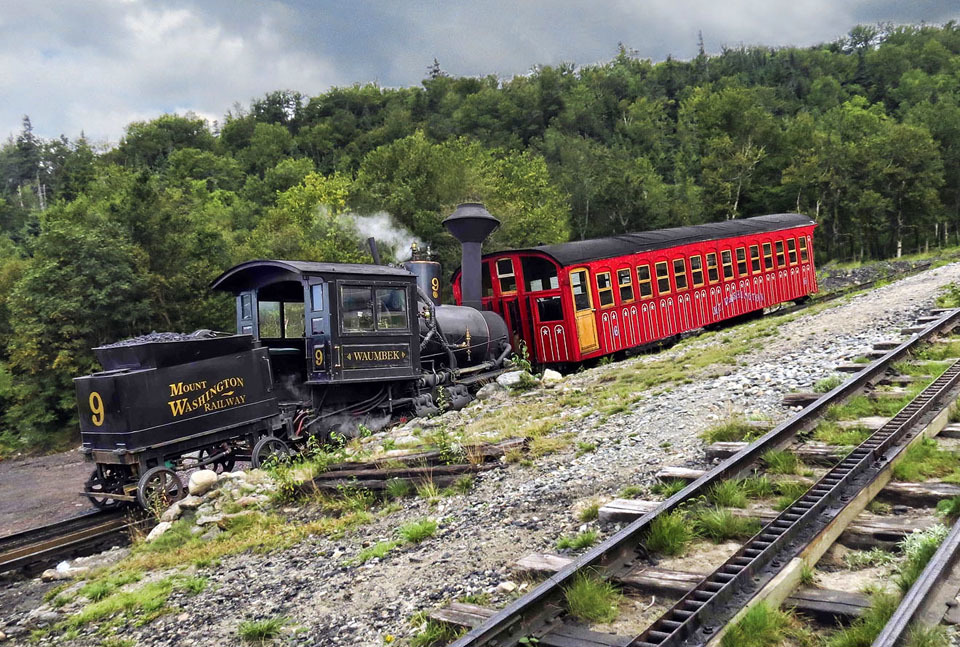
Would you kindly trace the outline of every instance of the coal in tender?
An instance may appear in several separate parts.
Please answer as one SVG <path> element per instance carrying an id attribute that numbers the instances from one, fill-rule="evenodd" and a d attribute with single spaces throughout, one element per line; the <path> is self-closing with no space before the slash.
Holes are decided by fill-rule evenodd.
<path id="1" fill-rule="evenodd" d="M 251 350 L 253 346 L 252 335 L 219 335 L 208 330 L 201 330 L 191 334 L 168 332 L 155 332 L 93 349 L 102 367 L 106 370 L 159 368 L 207 359 L 223 355 Z"/>

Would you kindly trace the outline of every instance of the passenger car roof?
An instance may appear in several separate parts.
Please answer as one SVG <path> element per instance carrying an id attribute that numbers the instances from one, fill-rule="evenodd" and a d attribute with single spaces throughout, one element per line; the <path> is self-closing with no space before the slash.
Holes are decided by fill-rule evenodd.
<path id="1" fill-rule="evenodd" d="M 791 228 L 816 225 L 808 216 L 794 213 L 782 213 L 696 225 L 648 231 L 589 240 L 538 246 L 524 249 L 506 250 L 502 252 L 540 252 L 551 257 L 564 267 L 581 263 L 694 243 L 753 234 L 773 232 Z M 498 254 L 488 254 L 484 257 L 490 257 Z"/>

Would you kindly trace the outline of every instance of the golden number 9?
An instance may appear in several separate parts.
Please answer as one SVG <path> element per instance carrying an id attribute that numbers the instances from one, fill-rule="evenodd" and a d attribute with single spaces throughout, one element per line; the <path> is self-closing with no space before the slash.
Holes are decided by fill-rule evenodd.
<path id="1" fill-rule="evenodd" d="M 102 398 L 98 392 L 94 391 L 89 395 L 89 404 L 92 415 L 91 418 L 92 423 L 96 426 L 102 426 L 105 413 Z"/>
<path id="2" fill-rule="evenodd" d="M 315 365 L 320 367 L 323 363 L 323 352 L 321 348 L 316 348 L 314 352 Z"/>
<path id="3" fill-rule="evenodd" d="M 437 291 L 439 288 L 439 279 L 435 277 L 431 279 L 431 286 L 434 291 Z"/>

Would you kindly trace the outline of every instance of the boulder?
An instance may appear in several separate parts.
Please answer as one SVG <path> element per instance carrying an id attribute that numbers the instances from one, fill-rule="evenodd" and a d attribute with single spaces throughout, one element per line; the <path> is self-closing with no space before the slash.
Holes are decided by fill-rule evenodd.
<path id="1" fill-rule="evenodd" d="M 188 490 L 190 495 L 198 496 L 203 494 L 208 491 L 216 485 L 218 480 L 217 474 L 212 470 L 199 470 L 190 475 L 188 486 Z"/>
<path id="2" fill-rule="evenodd" d="M 526 371 L 512 371 L 504 373 L 497 377 L 496 382 L 501 386 L 507 389 L 515 390 L 520 389 L 529 388 L 537 384 L 536 378 Z"/>
<path id="3" fill-rule="evenodd" d="M 541 382 L 546 386 L 550 386 L 559 383 L 563 381 L 563 376 L 558 372 L 554 370 L 550 369 L 545 369 L 541 378 Z"/>
<path id="4" fill-rule="evenodd" d="M 237 480 L 242 481 L 246 480 L 246 473 L 242 471 L 237 471 L 233 472 L 224 472 L 218 475 L 218 481 Z"/>
<path id="5" fill-rule="evenodd" d="M 195 522 L 197 526 L 201 526 L 211 524 L 218 524 L 224 519 L 224 515 L 220 514 L 212 514 L 210 515 L 203 515 L 198 517 Z"/>
<path id="6" fill-rule="evenodd" d="M 482 400 L 484 401 L 493 398 L 504 391 L 504 387 L 496 382 L 491 382 L 481 387 L 477 392 L 476 396 L 478 400 Z"/>
<path id="7" fill-rule="evenodd" d="M 186 510 L 196 510 L 203 503 L 203 499 L 197 496 L 191 496 L 186 497 L 178 502 L 177 502 L 181 511 Z"/>
<path id="8" fill-rule="evenodd" d="M 179 502 L 176 502 L 172 505 L 161 515 L 160 520 L 162 522 L 172 522 L 178 519 L 182 513 L 182 511 Z"/>
<path id="9" fill-rule="evenodd" d="M 162 535 L 166 532 L 172 527 L 172 523 L 168 521 L 162 521 L 155 526 L 150 532 L 147 536 L 145 541 L 149 543 Z"/>

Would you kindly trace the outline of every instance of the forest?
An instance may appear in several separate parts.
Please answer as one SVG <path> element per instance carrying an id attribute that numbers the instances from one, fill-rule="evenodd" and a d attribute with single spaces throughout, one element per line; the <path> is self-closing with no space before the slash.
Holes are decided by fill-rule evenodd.
<path id="1" fill-rule="evenodd" d="M 687 60 L 646 61 L 621 44 L 605 64 L 540 66 L 514 78 L 450 76 L 435 59 L 416 88 L 383 88 L 369 83 L 331 89 L 315 97 L 280 89 L 234 109 L 213 125 L 189 113 L 130 123 L 116 146 L 95 146 L 83 138 L 38 138 L 27 115 L 20 132 L 0 146 L 0 455 L 65 447 L 77 439 L 73 378 L 96 369 L 91 347 L 146 332 L 233 328 L 233 301 L 207 288 L 222 270 L 252 257 L 355 262 L 370 260 L 362 242 L 375 226 L 393 256 L 413 239 L 430 245 L 449 270 L 457 265 L 457 247 L 439 223 L 460 201 L 479 200 L 504 223 L 487 244 L 487 251 L 786 211 L 806 213 L 817 221 L 817 262 L 886 257 L 960 242 L 960 24 L 939 26 L 859 26 L 837 41 L 808 48 L 741 46 Z"/>

